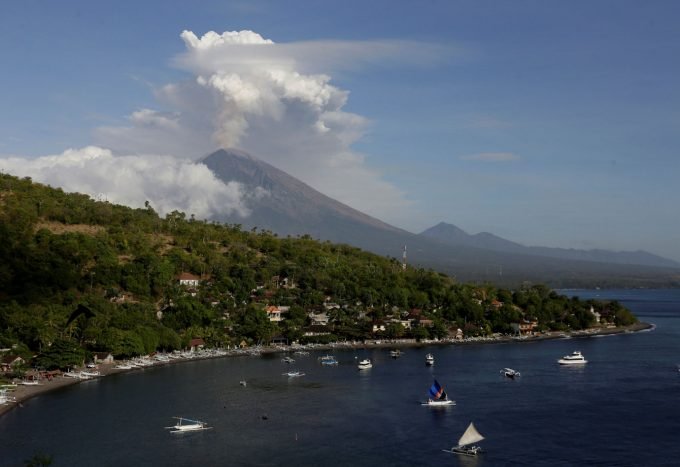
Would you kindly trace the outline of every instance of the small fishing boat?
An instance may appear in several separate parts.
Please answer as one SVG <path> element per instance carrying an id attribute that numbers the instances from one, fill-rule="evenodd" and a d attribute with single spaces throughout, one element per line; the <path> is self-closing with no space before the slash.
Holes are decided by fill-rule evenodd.
<path id="1" fill-rule="evenodd" d="M 178 421 L 175 425 L 169 427 L 165 427 L 165 429 L 170 429 L 172 433 L 183 433 L 201 431 L 212 429 L 212 427 L 207 426 L 207 423 L 202 421 L 194 420 L 182 417 L 173 417 Z"/>
<path id="2" fill-rule="evenodd" d="M 500 371 L 500 373 L 505 375 L 507 377 L 513 379 L 520 376 L 520 372 L 510 368 L 505 368 Z"/>
<path id="3" fill-rule="evenodd" d="M 358 363 L 358 367 L 360 370 L 373 368 L 372 367 L 372 363 L 370 359 L 363 359 Z"/>
<path id="4" fill-rule="evenodd" d="M 330 355 L 326 355 L 326 356 L 319 357 L 319 360 L 323 366 L 324 365 L 331 366 L 338 365 L 339 362 L 335 359 L 335 357 Z"/>
<path id="5" fill-rule="evenodd" d="M 466 430 L 460 438 L 457 445 L 448 450 L 443 450 L 446 452 L 461 454 L 471 456 L 476 456 L 481 450 L 480 446 L 472 445 L 484 439 L 484 438 L 476 429 L 472 422 L 471 422 Z"/>
<path id="6" fill-rule="evenodd" d="M 447 394 L 444 389 L 439 383 L 436 378 L 429 390 L 429 400 L 420 405 L 437 407 L 455 405 L 455 401 L 449 399 Z"/>
<path id="7" fill-rule="evenodd" d="M 431 366 L 434 365 L 434 356 L 430 353 L 428 353 L 425 358 L 425 362 L 427 366 Z"/>

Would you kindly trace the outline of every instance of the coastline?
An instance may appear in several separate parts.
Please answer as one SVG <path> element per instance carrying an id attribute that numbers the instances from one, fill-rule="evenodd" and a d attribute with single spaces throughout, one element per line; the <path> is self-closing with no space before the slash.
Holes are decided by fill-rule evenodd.
<path id="1" fill-rule="evenodd" d="M 650 323 L 639 322 L 632 325 L 613 328 L 596 328 L 583 331 L 577 331 L 566 333 L 553 332 L 535 336 L 521 337 L 502 336 L 483 338 L 470 338 L 463 340 L 448 339 L 437 341 L 426 341 L 418 342 L 410 340 L 399 340 L 395 341 L 375 340 L 371 342 L 355 343 L 340 343 L 324 345 L 296 346 L 271 346 L 258 348 L 256 353 L 263 354 L 290 352 L 297 350 L 327 350 L 342 349 L 423 347 L 437 345 L 460 345 L 533 342 L 544 340 L 572 338 L 582 338 L 639 332 L 653 329 L 654 325 Z M 0 417 L 14 409 L 20 409 L 26 400 L 72 385 L 81 383 L 81 380 L 60 375 L 48 381 L 41 381 L 41 385 L 18 385 L 14 391 L 9 394 L 15 400 L 12 404 L 0 405 Z M 249 353 L 242 351 L 227 351 L 225 355 L 200 357 L 189 359 L 182 359 L 160 362 L 156 366 L 160 366 L 210 358 L 220 358 L 249 355 Z M 133 372 L 144 368 L 122 369 L 117 369 L 115 363 L 102 363 L 97 367 L 102 377 L 113 374 Z"/>

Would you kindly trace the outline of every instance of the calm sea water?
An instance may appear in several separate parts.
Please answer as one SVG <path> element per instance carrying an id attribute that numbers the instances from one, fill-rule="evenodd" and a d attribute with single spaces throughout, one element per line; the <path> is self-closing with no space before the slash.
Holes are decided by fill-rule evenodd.
<path id="1" fill-rule="evenodd" d="M 102 378 L 33 399 L 0 418 L 0 466 L 18 466 L 38 452 L 51 454 L 55 466 L 229 465 L 246 466 L 408 466 L 440 464 L 469 466 L 540 465 L 660 466 L 680 464 L 680 336 L 680 290 L 603 290 L 599 291 L 562 291 L 582 297 L 618 298 L 644 321 L 656 324 L 655 331 L 596 338 L 563 339 L 533 343 L 469 345 L 405 349 L 403 356 L 393 360 L 386 349 L 333 352 L 340 361 L 339 367 L 322 367 L 316 359 L 325 352 L 297 358 L 293 366 L 281 362 L 281 356 L 228 358 L 184 363 Z M 486 438 L 481 444 L 486 452 L 477 458 L 464 458 L 441 451 L 453 445 L 471 420 Z M 435 376 L 457 402 L 455 407 L 434 409 L 420 406 Z M 214 430 L 174 436 L 162 428 L 172 423 L 172 416 L 192 417 L 209 422 Z M 583 368 L 560 368 L 556 359 L 575 350 L 581 350 L 590 362 Z M 518 380 L 505 379 L 498 373 L 502 367 L 513 367 L 523 374 Z M 358 371 L 356 360 L 370 356 L 374 362 L 372 370 Z M 292 367 L 305 372 L 306 377 L 290 379 L 281 374 Z M 436 366 L 427 368 L 423 362 L 428 351 L 436 356 Z M 249 382 L 246 388 L 238 384 L 243 378 Z"/>

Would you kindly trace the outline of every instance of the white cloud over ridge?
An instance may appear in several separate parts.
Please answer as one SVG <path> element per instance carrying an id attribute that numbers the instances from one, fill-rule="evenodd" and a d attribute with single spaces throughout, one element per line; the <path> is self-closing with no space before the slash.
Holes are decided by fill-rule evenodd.
<path id="1" fill-rule="evenodd" d="M 94 146 L 79 149 L 69 149 L 58 155 L 45 156 L 33 159 L 10 157 L 0 159 L 0 170 L 17 176 L 30 177 L 35 181 L 60 187 L 66 191 L 84 193 L 96 198 L 103 198 L 110 202 L 135 207 L 143 207 L 146 200 L 161 216 L 176 210 L 194 214 L 199 218 L 208 218 L 219 213 L 236 214 L 244 217 L 249 214 L 245 201 L 249 195 L 239 183 L 231 182 L 226 184 L 216 178 L 205 165 L 168 156 L 148 155 L 114 156 L 110 150 Z"/>

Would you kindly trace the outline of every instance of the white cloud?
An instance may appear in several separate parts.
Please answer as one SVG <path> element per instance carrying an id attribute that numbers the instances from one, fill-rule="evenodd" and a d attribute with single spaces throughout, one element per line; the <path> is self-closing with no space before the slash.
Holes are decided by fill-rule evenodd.
<path id="1" fill-rule="evenodd" d="M 367 118 L 343 110 L 349 98 L 349 92 L 331 84 L 331 72 L 372 66 L 432 63 L 452 52 L 439 46 L 405 41 L 315 41 L 278 44 L 252 31 L 227 32 L 220 34 L 211 31 L 199 38 L 192 31 L 183 31 L 181 35 L 187 50 L 174 58 L 173 63 L 194 76 L 185 82 L 168 84 L 157 89 L 155 94 L 160 106 L 166 110 L 139 109 L 129 117 L 127 125 L 99 128 L 95 133 L 96 143 L 120 153 L 135 154 L 162 154 L 194 159 L 205 155 L 218 147 L 240 148 L 302 180 L 325 194 L 382 219 L 403 217 L 401 210 L 410 205 L 403 192 L 383 179 L 380 172 L 369 167 L 364 156 L 351 148 L 368 131 Z"/>
<path id="2" fill-rule="evenodd" d="M 520 157 L 512 153 L 508 152 L 486 152 L 484 153 L 480 153 L 462 156 L 459 158 L 462 160 L 466 160 L 488 162 L 507 162 L 516 161 L 520 159 Z"/>
<path id="3" fill-rule="evenodd" d="M 112 203 L 141 208 L 147 200 L 160 215 L 176 210 L 194 214 L 199 218 L 208 218 L 215 215 L 235 213 L 245 218 L 249 213 L 244 201 L 250 194 L 244 192 L 241 185 L 235 182 L 225 183 L 216 178 L 206 166 L 168 156 L 138 155 L 114 156 L 110 150 L 94 146 L 79 149 L 70 149 L 60 154 L 35 158 L 9 157 L 0 159 L 0 170 L 21 177 L 30 177 L 35 181 L 62 188 L 66 191 L 84 193 L 96 198 L 104 198 Z M 255 193 L 251 196 L 262 196 L 262 193 Z"/>

